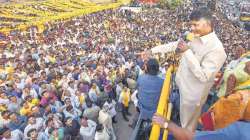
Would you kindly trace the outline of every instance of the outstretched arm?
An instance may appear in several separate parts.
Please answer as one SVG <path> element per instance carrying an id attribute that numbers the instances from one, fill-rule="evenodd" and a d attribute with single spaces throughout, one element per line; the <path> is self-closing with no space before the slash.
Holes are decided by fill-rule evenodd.
<path id="1" fill-rule="evenodd" d="M 153 123 L 159 124 L 161 128 L 163 128 L 168 129 L 170 133 L 172 133 L 175 139 L 178 140 L 193 140 L 194 136 L 194 132 L 192 132 L 186 129 L 180 127 L 174 123 L 170 121 L 169 122 L 162 116 L 158 114 L 155 114 L 153 117 Z"/>

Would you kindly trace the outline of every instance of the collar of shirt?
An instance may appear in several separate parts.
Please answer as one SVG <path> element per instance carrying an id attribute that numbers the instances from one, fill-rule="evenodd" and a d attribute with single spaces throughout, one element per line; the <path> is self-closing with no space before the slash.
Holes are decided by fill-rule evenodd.
<path id="1" fill-rule="evenodd" d="M 213 36 L 217 36 L 216 35 L 214 31 L 210 33 L 201 37 L 200 38 L 203 44 L 207 43 L 209 40 L 213 40 L 211 39 L 215 37 Z"/>

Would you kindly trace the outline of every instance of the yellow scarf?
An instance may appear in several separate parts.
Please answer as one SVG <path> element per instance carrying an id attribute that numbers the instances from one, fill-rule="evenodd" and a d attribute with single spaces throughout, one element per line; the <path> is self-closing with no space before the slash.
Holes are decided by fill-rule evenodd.
<path id="1" fill-rule="evenodd" d="M 122 92 L 122 95 L 123 101 L 122 101 L 124 106 L 127 107 L 128 107 L 129 103 L 130 93 L 129 89 L 127 92 L 125 91 Z"/>
<path id="2" fill-rule="evenodd" d="M 85 97 L 83 96 L 79 96 L 79 101 L 81 105 L 85 102 Z"/>

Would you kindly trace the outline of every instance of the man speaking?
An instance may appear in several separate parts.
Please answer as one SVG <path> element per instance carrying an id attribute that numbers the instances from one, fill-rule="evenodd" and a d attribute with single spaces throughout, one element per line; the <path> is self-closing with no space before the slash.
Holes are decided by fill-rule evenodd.
<path id="1" fill-rule="evenodd" d="M 201 113 L 201 109 L 206 100 L 211 87 L 212 87 L 216 73 L 218 72 L 223 65 L 226 59 L 226 54 L 222 44 L 213 30 L 213 26 L 212 17 L 211 13 L 205 8 L 201 8 L 192 12 L 190 16 L 191 28 L 192 33 L 195 36 L 193 40 L 187 43 L 183 41 L 173 42 L 169 44 L 165 45 L 158 46 L 153 48 L 146 53 L 154 53 L 163 52 L 176 51 L 181 54 L 181 58 L 180 63 L 178 70 L 176 74 L 176 82 L 179 88 L 180 94 L 180 118 L 182 127 L 194 131 L 197 126 L 198 119 Z"/>

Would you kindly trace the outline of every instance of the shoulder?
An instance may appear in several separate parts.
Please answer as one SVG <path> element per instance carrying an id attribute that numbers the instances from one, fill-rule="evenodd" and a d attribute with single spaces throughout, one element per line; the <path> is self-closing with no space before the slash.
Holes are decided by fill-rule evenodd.
<path id="1" fill-rule="evenodd" d="M 223 46 L 223 44 L 215 33 L 214 32 L 211 36 L 210 34 L 210 41 L 209 41 L 205 44 L 207 44 L 207 50 L 204 52 L 206 52 L 205 54 L 213 56 L 211 55 L 215 56 L 213 57 L 220 56 L 222 58 L 226 58 L 226 54 L 225 50 Z"/>
<path id="2" fill-rule="evenodd" d="M 214 46 L 213 47 L 210 52 L 212 53 L 210 54 L 213 54 L 216 58 L 216 56 L 220 56 L 222 58 L 226 58 L 227 56 L 224 48 L 221 42 L 217 44 L 212 45 Z"/>

